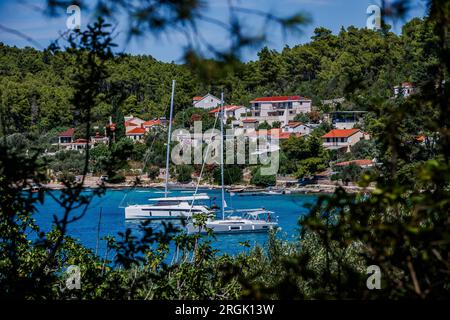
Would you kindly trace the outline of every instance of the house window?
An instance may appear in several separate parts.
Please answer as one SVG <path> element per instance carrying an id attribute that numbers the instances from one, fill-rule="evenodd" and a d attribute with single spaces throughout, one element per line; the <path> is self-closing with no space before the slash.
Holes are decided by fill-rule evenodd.
<path id="1" fill-rule="evenodd" d="M 346 140 L 345 138 L 341 138 L 341 142 L 343 143 L 347 141 Z"/>

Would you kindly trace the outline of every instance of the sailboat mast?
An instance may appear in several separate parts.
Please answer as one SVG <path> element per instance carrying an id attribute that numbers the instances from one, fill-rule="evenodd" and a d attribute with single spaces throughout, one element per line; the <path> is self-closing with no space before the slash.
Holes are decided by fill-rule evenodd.
<path id="1" fill-rule="evenodd" d="M 173 110 L 174 98 L 175 84 L 175 80 L 172 80 L 172 90 L 171 94 L 170 111 L 169 121 L 168 136 L 167 142 L 166 159 L 166 171 L 165 186 L 165 190 L 164 194 L 166 198 L 167 197 L 168 191 L 169 169 L 170 149 L 171 134 L 172 124 Z"/>
<path id="2" fill-rule="evenodd" d="M 223 129 L 224 124 L 223 119 L 224 121 L 224 99 L 223 97 L 224 95 L 222 91 L 221 96 L 221 115 L 220 119 L 221 127 L 221 175 L 221 185 L 222 203 L 221 207 L 222 215 L 222 219 L 224 219 L 225 213 L 224 215 L 225 205 L 224 182 L 224 127 Z"/>

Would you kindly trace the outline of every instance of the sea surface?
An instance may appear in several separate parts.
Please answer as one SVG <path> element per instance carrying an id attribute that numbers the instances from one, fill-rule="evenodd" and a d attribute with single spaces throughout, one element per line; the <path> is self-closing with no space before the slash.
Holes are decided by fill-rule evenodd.
<path id="1" fill-rule="evenodd" d="M 139 237 L 139 223 L 135 221 L 125 221 L 124 207 L 128 204 L 147 204 L 149 198 L 162 197 L 164 196 L 161 190 L 155 189 L 134 188 L 117 190 L 109 189 L 103 196 L 94 198 L 90 204 L 83 218 L 69 225 L 67 234 L 78 240 L 84 245 L 103 257 L 106 250 L 106 241 L 101 239 L 105 236 L 114 236 L 118 239 L 117 232 L 124 232 L 128 227 Z M 226 192 L 225 198 L 229 209 L 234 208 L 238 209 L 251 208 L 263 208 L 273 211 L 278 218 L 280 229 L 277 236 L 290 241 L 297 239 L 299 234 L 298 219 L 309 211 L 305 206 L 314 204 L 317 200 L 317 195 L 288 194 L 284 195 L 249 195 L 243 196 L 238 194 L 231 196 Z M 244 233 L 242 234 L 221 234 L 212 239 L 212 246 L 220 252 L 232 255 L 249 250 L 257 244 L 265 246 L 268 236 L 264 233 Z M 62 216 L 62 211 L 56 201 L 47 195 L 43 205 L 38 205 L 38 211 L 34 216 L 38 225 L 45 231 L 50 231 L 53 223 L 53 215 Z M 221 190 L 198 190 L 216 198 L 215 203 L 220 205 Z M 185 196 L 192 195 L 193 191 L 171 191 L 170 196 Z M 241 243 L 246 241 L 250 244 L 250 248 L 244 247 Z M 155 222 L 151 224 L 156 228 L 161 226 L 160 222 Z M 60 191 L 50 191 L 58 198 Z M 71 215 L 79 214 L 81 210 L 75 210 Z"/>

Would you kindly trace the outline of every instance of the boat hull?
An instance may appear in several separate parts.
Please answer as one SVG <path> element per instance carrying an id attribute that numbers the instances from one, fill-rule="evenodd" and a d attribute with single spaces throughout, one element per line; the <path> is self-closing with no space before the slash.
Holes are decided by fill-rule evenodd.
<path id="1" fill-rule="evenodd" d="M 195 226 L 191 223 L 186 226 L 187 230 L 187 233 L 191 234 L 196 233 L 207 233 L 210 228 L 214 234 L 223 234 L 246 233 L 264 233 L 278 228 L 278 223 L 272 222 L 253 224 L 240 223 L 236 223 L 206 222 L 206 228 L 202 228 Z"/>
<path id="2" fill-rule="evenodd" d="M 134 219 L 152 219 L 156 220 L 177 219 L 186 219 L 191 217 L 195 214 L 207 214 L 204 211 L 196 208 L 193 208 L 192 210 L 184 208 L 164 208 L 152 206 L 143 206 L 137 205 L 135 206 L 129 206 L 125 208 L 125 219 L 129 220 Z"/>

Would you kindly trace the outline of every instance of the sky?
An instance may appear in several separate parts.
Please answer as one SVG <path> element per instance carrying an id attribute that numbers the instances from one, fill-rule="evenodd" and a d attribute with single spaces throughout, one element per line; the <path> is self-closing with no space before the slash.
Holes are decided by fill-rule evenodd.
<path id="1" fill-rule="evenodd" d="M 246 8 L 267 11 L 280 16 L 285 16 L 297 12 L 307 13 L 313 21 L 303 28 L 301 34 L 283 35 L 279 28 L 271 28 L 268 32 L 269 37 L 265 44 L 272 49 L 280 51 L 287 45 L 292 47 L 309 41 L 314 29 L 318 27 L 324 27 L 332 30 L 336 35 L 342 27 L 354 26 L 360 28 L 365 27 L 368 16 L 366 12 L 369 5 L 379 4 L 379 0 L 232 0 L 235 5 Z M 45 5 L 45 0 L 26 0 L 10 1 L 0 0 L 0 41 L 8 45 L 20 47 L 30 46 L 40 49 L 45 48 L 63 32 L 67 31 L 66 22 L 69 15 L 64 13 L 57 17 L 50 17 L 41 12 Z M 167 36 L 157 37 L 147 35 L 127 41 L 127 25 L 124 17 L 119 17 L 119 22 L 115 28 L 116 34 L 115 43 L 119 45 L 115 51 L 133 54 L 150 55 L 161 61 L 170 62 L 182 62 L 183 50 L 187 44 L 185 38 L 176 33 L 172 33 Z M 221 28 L 207 23 L 200 23 L 199 28 L 206 42 L 216 46 L 223 46 L 227 44 L 227 36 Z M 227 0 L 209 0 L 205 15 L 226 22 L 228 17 Z M 425 5 L 423 0 L 414 0 L 410 12 L 404 21 L 397 21 L 393 27 L 393 32 L 400 33 L 402 24 L 413 17 L 423 17 L 425 13 Z M 265 27 L 264 20 L 255 15 L 246 15 L 241 17 L 250 31 L 261 30 Z M 81 28 L 83 29 L 93 18 L 89 8 L 81 8 Z M 253 48 L 244 52 L 242 58 L 245 61 L 256 59 L 259 48 Z M 21 37 L 12 31 L 11 30 L 20 31 Z"/>

